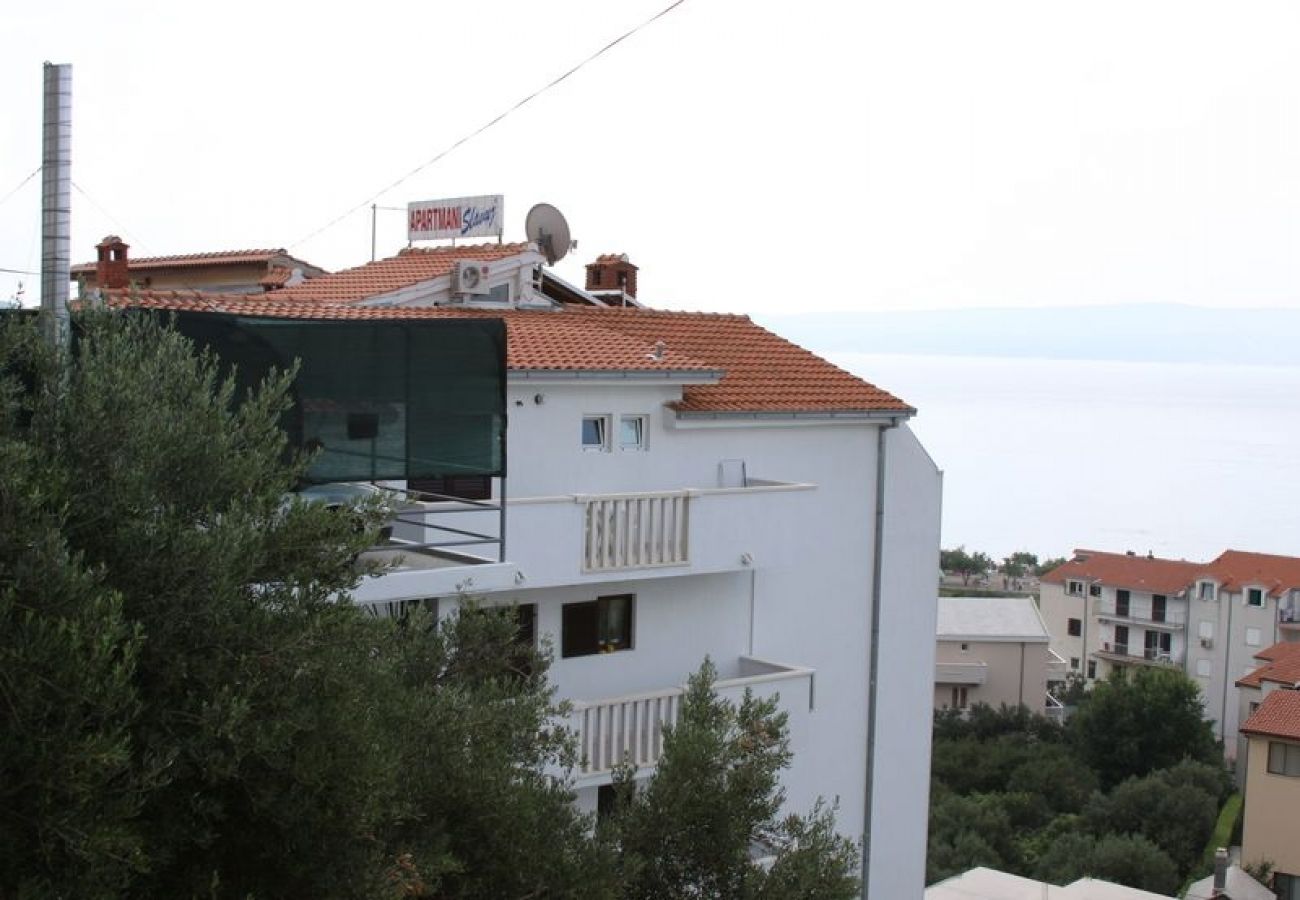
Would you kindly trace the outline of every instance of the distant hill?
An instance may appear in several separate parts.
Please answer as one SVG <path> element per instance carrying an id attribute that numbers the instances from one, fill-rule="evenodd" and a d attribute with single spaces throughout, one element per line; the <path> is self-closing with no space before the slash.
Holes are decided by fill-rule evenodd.
<path id="1" fill-rule="evenodd" d="M 852 351 L 856 352 L 1172 362 L 1229 363 L 1300 366 L 1300 309 L 1262 309 L 1236 310 L 1167 304 L 1018 309 L 1002 308 L 801 314 L 759 317 L 762 324 L 803 345 L 824 352 Z"/>

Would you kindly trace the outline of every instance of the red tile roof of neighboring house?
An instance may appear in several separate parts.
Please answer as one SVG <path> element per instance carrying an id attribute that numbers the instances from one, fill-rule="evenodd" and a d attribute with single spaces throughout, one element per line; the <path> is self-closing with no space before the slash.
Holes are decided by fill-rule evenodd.
<path id="1" fill-rule="evenodd" d="M 1259 708 L 1245 721 L 1240 730 L 1244 733 L 1300 741 L 1300 691 L 1292 690 L 1275 690 L 1265 697 Z"/>
<path id="2" fill-rule="evenodd" d="M 1061 584 L 1068 580 L 1095 582 L 1125 588 L 1164 594 L 1175 594 L 1187 587 L 1204 567 L 1203 563 L 1083 549 L 1076 549 L 1074 558 L 1042 576 L 1041 582 Z"/>
<path id="3" fill-rule="evenodd" d="M 357 302 L 449 274 L 458 260 L 473 260 L 489 262 L 516 256 L 532 248 L 526 243 L 509 244 L 483 244 L 454 247 L 406 248 L 395 256 L 319 277 L 279 292 L 285 299 L 332 303 Z"/>
<path id="4" fill-rule="evenodd" d="M 110 291 L 110 302 L 116 306 L 226 313 L 261 317 L 341 319 L 413 319 L 480 316 L 501 318 L 506 322 L 508 366 L 515 371 L 622 371 L 699 373 L 701 380 L 711 380 L 715 371 L 723 375 L 717 384 L 687 384 L 676 408 L 686 413 L 757 414 L 895 412 L 909 415 L 913 410 L 903 401 L 762 328 L 744 316 L 634 309 L 607 309 L 569 306 L 542 310 L 501 310 L 434 307 L 365 307 L 352 304 L 306 302 L 293 296 L 298 286 L 260 294 L 209 294 L 191 291 Z"/>
<path id="5" fill-rule="evenodd" d="M 1225 590 L 1236 592 L 1248 585 L 1265 587 L 1271 596 L 1278 596 L 1289 589 L 1300 587 L 1300 558 L 1232 550 L 1227 550 L 1201 570 L 1200 575 L 1215 579 Z"/>
<path id="6" fill-rule="evenodd" d="M 1267 660 L 1266 664 L 1236 681 L 1238 687 L 1262 687 L 1262 682 L 1266 681 L 1293 686 L 1300 682 L 1300 642 L 1289 643 L 1281 642 L 1255 655 L 1257 659 Z"/>
<path id="7" fill-rule="evenodd" d="M 293 275 L 293 269 L 281 266 L 271 266 L 266 274 L 259 281 L 259 285 L 268 289 L 273 289 L 282 287 Z"/>
<path id="8" fill-rule="evenodd" d="M 278 256 L 283 257 L 289 255 L 285 249 L 251 249 L 151 257 L 127 258 L 128 270 L 159 268 L 168 268 L 265 263 Z M 71 269 L 72 275 L 96 273 L 97 262 L 75 264 Z"/>

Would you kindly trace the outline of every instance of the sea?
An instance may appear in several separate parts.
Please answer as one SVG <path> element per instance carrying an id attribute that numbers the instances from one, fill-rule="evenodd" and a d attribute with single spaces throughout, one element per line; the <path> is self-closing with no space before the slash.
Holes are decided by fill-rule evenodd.
<path id="1" fill-rule="evenodd" d="M 823 352 L 834 363 L 901 397 L 919 410 L 910 425 L 944 473 L 942 546 L 984 551 L 997 560 L 1021 549 L 1049 558 L 1086 548 L 1207 561 L 1226 548 L 1300 556 L 1300 366 L 1147 362 Z"/>

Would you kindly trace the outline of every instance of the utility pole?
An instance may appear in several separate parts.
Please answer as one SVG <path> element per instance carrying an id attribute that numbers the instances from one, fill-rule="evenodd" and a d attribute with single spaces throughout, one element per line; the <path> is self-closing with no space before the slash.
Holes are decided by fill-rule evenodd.
<path id="1" fill-rule="evenodd" d="M 71 125 L 72 68 L 70 64 L 54 64 L 46 62 L 44 66 L 44 86 L 42 152 L 42 220 L 41 317 L 47 339 L 57 346 L 66 347 L 69 337 L 70 245 Z"/>

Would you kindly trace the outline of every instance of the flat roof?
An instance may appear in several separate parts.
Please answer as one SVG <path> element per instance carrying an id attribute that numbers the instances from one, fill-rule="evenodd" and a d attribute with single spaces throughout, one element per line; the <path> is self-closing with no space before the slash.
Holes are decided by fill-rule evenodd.
<path id="1" fill-rule="evenodd" d="M 987 641 L 1034 642 L 1049 643 L 1050 636 L 1032 597 L 1004 597 L 966 596 L 966 597 L 938 597 L 937 637 L 941 640 L 969 639 Z"/>

